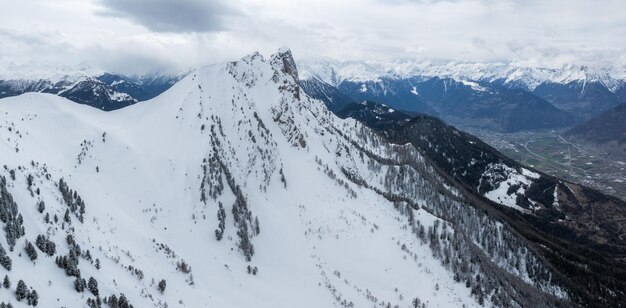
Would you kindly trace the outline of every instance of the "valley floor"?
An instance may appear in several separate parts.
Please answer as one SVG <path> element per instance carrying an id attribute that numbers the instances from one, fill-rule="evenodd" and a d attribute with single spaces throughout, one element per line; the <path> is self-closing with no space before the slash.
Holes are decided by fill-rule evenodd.
<path id="1" fill-rule="evenodd" d="M 587 186 L 597 189 L 603 192 L 626 200 L 626 153 L 617 153 L 608 148 L 574 141 L 567 139 L 562 136 L 563 131 L 555 130 L 509 133 L 497 133 L 490 131 L 463 128 L 468 132 L 478 137 L 507 156 L 523 164 L 530 166 L 554 176 L 563 178 Z"/>

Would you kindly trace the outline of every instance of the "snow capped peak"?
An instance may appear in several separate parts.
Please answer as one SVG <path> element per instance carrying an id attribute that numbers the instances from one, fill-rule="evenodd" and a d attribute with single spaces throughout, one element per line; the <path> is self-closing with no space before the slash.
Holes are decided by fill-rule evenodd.
<path id="1" fill-rule="evenodd" d="M 614 92 L 620 85 L 622 81 L 616 78 L 612 77 L 608 70 L 594 68 L 584 65 L 579 65 L 565 64 L 559 69 L 554 70 L 554 73 L 551 79 L 554 82 L 566 84 L 566 83 L 575 82 L 587 83 L 598 82 L 605 86 L 610 90 Z"/>
<path id="2" fill-rule="evenodd" d="M 323 60 L 309 61 L 305 60 L 299 62 L 302 72 L 302 79 L 316 78 L 327 83 L 335 86 L 346 80 L 358 82 L 361 81 L 368 81 L 377 80 L 383 77 L 390 77 L 395 75 L 394 70 L 388 67 L 382 67 L 375 63 L 363 61 L 340 61 L 329 59 L 321 59 Z"/>
<path id="3" fill-rule="evenodd" d="M 303 79 L 316 78 L 333 85 L 337 85 L 346 80 L 355 82 L 376 81 L 382 78 L 438 77 L 446 77 L 461 81 L 483 81 L 490 82 L 499 81 L 512 86 L 532 90 L 542 83 L 547 82 L 561 83 L 578 82 L 600 82 L 613 92 L 623 83 L 622 77 L 608 69 L 594 68 L 582 65 L 565 65 L 558 69 L 529 66 L 514 62 L 508 63 L 455 62 L 433 63 L 426 61 L 402 60 L 378 61 L 342 61 L 326 59 L 321 60 L 310 60 L 301 62 Z"/>
<path id="4" fill-rule="evenodd" d="M 461 80 L 460 82 L 465 85 L 470 87 L 471 88 L 476 91 L 483 92 L 487 91 L 487 89 L 485 87 L 481 86 L 476 82 L 464 80 Z"/>

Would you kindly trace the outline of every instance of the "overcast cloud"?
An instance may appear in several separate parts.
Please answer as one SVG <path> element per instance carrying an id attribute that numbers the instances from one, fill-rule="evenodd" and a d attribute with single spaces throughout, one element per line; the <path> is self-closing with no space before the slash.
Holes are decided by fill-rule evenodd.
<path id="1" fill-rule="evenodd" d="M 622 0 L 590 1 L 560 0 L 475 1 L 397 0 L 318 0 L 314 1 L 242 0 L 54 0 L 7 0 L 0 15 L 0 69 L 12 64 L 37 67 L 88 64 L 105 70 L 126 73 L 164 70 L 176 71 L 196 66 L 235 59 L 255 51 L 270 53 L 282 46 L 290 47 L 297 58 L 328 57 L 342 59 L 390 59 L 477 61 L 514 61 L 540 66 L 558 66 L 567 63 L 620 67 L 626 67 L 626 2 Z"/>
<path id="2" fill-rule="evenodd" d="M 218 1 L 194 0 L 179 1 L 177 0 L 101 0 L 100 4 L 105 7 L 101 14 L 116 17 L 127 18 L 132 21 L 144 26 L 151 31 L 160 32 L 209 32 L 225 30 L 224 25 L 225 19 L 235 12 L 227 6 L 226 2 Z"/>

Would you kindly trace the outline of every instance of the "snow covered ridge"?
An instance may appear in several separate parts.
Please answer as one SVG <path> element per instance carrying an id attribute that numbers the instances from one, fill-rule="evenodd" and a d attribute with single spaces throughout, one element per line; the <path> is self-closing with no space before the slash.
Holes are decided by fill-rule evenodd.
<path id="1" fill-rule="evenodd" d="M 550 82 L 554 83 L 565 84 L 572 82 L 580 82 L 584 83 L 599 82 L 613 92 L 623 86 L 626 78 L 623 74 L 626 68 L 616 69 L 618 68 L 607 69 L 576 65 L 565 65 L 559 68 L 530 67 L 513 63 L 476 63 L 454 62 L 436 64 L 426 61 L 342 61 L 325 59 L 323 60 L 315 60 L 301 61 L 303 79 L 318 78 L 327 83 L 338 86 L 343 80 L 357 82 L 374 81 L 384 78 L 439 77 L 445 77 L 452 78 L 460 82 L 498 82 L 531 91 L 541 84 Z"/>
<path id="2" fill-rule="evenodd" d="M 5 233 L 0 242 L 0 277 L 7 276 L 10 290 L 0 290 L 0 302 L 10 302 L 16 307 L 26 307 L 28 302 L 42 306 L 91 307 L 362 307 L 366 306 L 447 307 L 514 304 L 522 306 L 554 306 L 570 299 L 568 291 L 554 281 L 552 271 L 536 253 L 504 225 L 459 199 L 457 190 L 446 183 L 412 145 L 392 145 L 356 121 L 338 119 L 320 101 L 309 98 L 299 87 L 299 72 L 288 49 L 266 58 L 256 52 L 238 61 L 199 68 L 154 99 L 107 113 L 50 94 L 30 93 L 0 100 L 0 165 L 0 216 Z"/>
<path id="3" fill-rule="evenodd" d="M 65 71 L 66 74 L 52 73 L 45 75 L 41 72 L 37 74 L 28 74 L 18 71 L 0 78 L 0 98 L 14 96 L 29 92 L 52 93 L 67 98 L 73 101 L 107 111 L 118 109 L 138 102 L 152 98 L 164 91 L 187 73 L 182 73 L 177 75 L 155 74 L 128 76 L 98 72 L 91 72 L 83 70 Z"/>

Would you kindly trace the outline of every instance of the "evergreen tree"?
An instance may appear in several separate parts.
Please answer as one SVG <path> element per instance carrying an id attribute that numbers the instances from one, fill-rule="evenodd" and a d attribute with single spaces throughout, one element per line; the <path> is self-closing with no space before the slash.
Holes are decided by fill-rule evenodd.
<path id="1" fill-rule="evenodd" d="M 97 297 L 99 294 L 98 284 L 95 278 L 91 277 L 90 276 L 88 283 L 88 288 L 91 293 L 95 296 Z"/>
<path id="2" fill-rule="evenodd" d="M 37 252 L 34 246 L 31 242 L 27 241 L 26 242 L 25 249 L 27 254 L 31 260 L 32 261 L 36 260 L 38 256 Z"/>
<path id="3" fill-rule="evenodd" d="M 38 235 L 36 239 L 35 245 L 43 252 L 49 256 L 53 256 L 56 252 L 56 244 L 47 238 L 43 235 Z"/>
<path id="4" fill-rule="evenodd" d="M 1 265 L 8 271 L 10 271 L 12 268 L 12 262 L 11 258 L 7 255 L 5 250 L 0 246 L 0 265 Z"/>
<path id="5" fill-rule="evenodd" d="M 9 289 L 11 287 L 11 283 L 8 276 L 9 275 L 5 275 L 2 285 L 7 289 Z"/>
<path id="6" fill-rule="evenodd" d="M 87 301 L 87 306 L 90 308 L 97 308 L 97 306 L 95 300 L 91 298 L 88 298 Z"/>
<path id="7" fill-rule="evenodd" d="M 28 293 L 28 290 L 26 285 L 24 281 L 23 280 L 19 280 L 17 285 L 16 292 L 15 292 L 17 300 L 20 301 L 26 297 Z"/>
<path id="8" fill-rule="evenodd" d="M 119 308 L 130 308 L 132 307 L 123 293 L 122 293 L 119 298 L 118 302 Z"/>
<path id="9" fill-rule="evenodd" d="M 71 217 L 70 219 L 69 209 L 66 209 L 66 211 L 64 215 L 64 221 L 68 223 L 71 223 Z"/>
<path id="10" fill-rule="evenodd" d="M 85 280 L 81 278 L 76 278 L 74 282 L 74 286 L 76 291 L 80 293 L 84 292 L 86 285 Z"/>
<path id="11" fill-rule="evenodd" d="M 191 272 L 191 267 L 187 264 L 185 260 L 180 260 L 182 261 L 177 262 L 177 270 L 182 271 L 180 272 L 186 273 L 186 274 Z"/>
<path id="12" fill-rule="evenodd" d="M 27 301 L 28 305 L 37 306 L 39 297 L 37 291 L 35 290 L 30 291 L 27 296 Z"/>
<path id="13" fill-rule="evenodd" d="M 225 226 L 226 213 L 223 207 L 221 202 L 219 203 L 218 204 L 219 208 L 217 214 L 218 219 L 219 223 L 218 225 L 218 229 L 215 230 L 216 237 L 219 242 L 223 237 Z"/>
<path id="14" fill-rule="evenodd" d="M 164 292 L 166 288 L 166 283 L 165 279 L 163 279 L 159 282 L 158 286 L 158 290 L 162 293 L 164 293 Z"/>
<path id="15" fill-rule="evenodd" d="M 238 244 L 239 247 L 242 251 L 246 260 L 246 261 L 250 262 L 252 257 L 254 254 L 254 248 L 250 240 L 247 232 L 247 228 L 245 222 L 246 221 L 243 221 L 238 231 L 237 232 L 238 237 L 239 235 L 240 240 Z"/>
<path id="16" fill-rule="evenodd" d="M 87 250 L 84 254 L 84 258 L 87 260 L 92 260 L 92 256 L 91 255 L 90 250 Z"/>
<path id="17" fill-rule="evenodd" d="M 32 175 L 33 174 L 28 174 L 27 178 L 27 182 L 28 190 L 30 191 L 32 190 L 32 186 L 34 181 L 34 179 Z"/>
<path id="18" fill-rule="evenodd" d="M 38 209 L 39 213 L 43 213 L 45 209 L 45 204 L 43 200 L 41 200 L 38 204 Z"/>
<path id="19" fill-rule="evenodd" d="M 116 296 L 114 294 L 109 297 L 108 303 L 111 308 L 119 308 L 118 300 Z"/>

